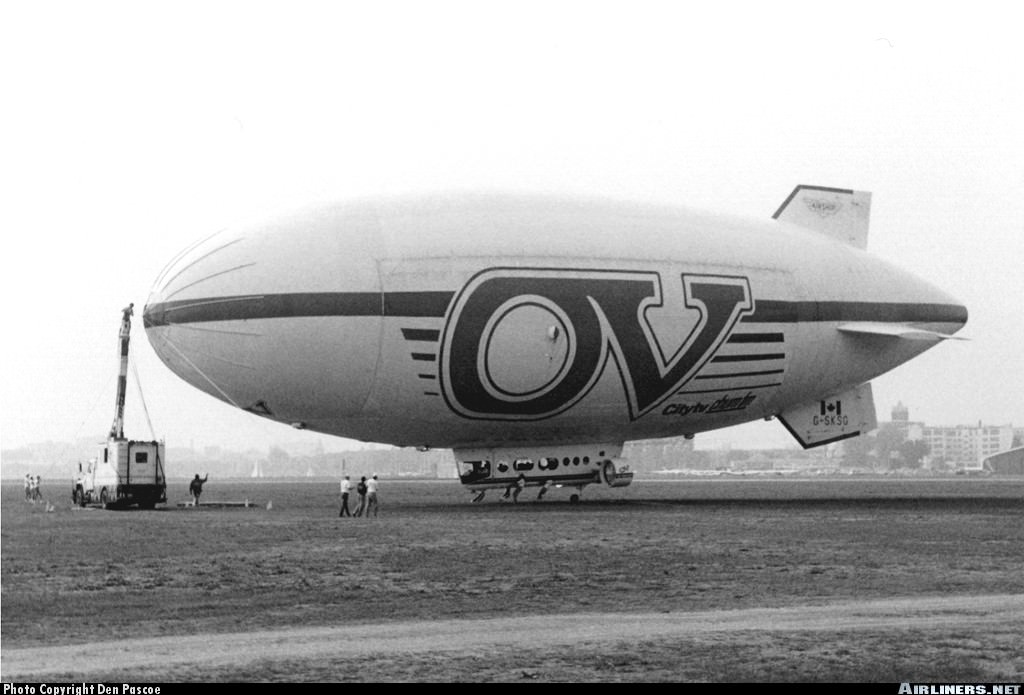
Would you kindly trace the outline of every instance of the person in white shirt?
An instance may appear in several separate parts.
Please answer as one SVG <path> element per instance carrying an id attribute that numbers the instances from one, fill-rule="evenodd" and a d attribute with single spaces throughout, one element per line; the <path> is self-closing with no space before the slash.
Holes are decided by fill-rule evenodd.
<path id="1" fill-rule="evenodd" d="M 377 492 L 378 488 L 378 482 L 377 475 L 373 475 L 370 480 L 367 481 L 367 505 L 365 514 L 368 518 L 372 509 L 372 511 L 375 518 L 378 514 L 378 496 Z"/>
<path id="2" fill-rule="evenodd" d="M 351 516 L 351 513 L 348 506 L 348 501 L 352 486 L 349 476 L 344 476 L 340 484 L 341 500 L 341 506 L 338 517 Z"/>

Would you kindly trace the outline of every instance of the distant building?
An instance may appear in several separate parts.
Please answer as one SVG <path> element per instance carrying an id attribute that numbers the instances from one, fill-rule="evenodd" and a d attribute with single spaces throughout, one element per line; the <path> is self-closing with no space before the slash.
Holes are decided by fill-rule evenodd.
<path id="1" fill-rule="evenodd" d="M 976 425 L 938 426 L 927 426 L 915 423 L 908 428 L 908 439 L 914 440 L 921 439 L 929 445 L 929 459 L 934 462 L 942 462 L 955 468 L 966 470 L 982 470 L 986 458 L 1011 448 L 1014 437 L 1013 425 L 987 426 L 980 422 Z"/>
<path id="2" fill-rule="evenodd" d="M 899 401 L 893 408 L 891 422 L 881 424 L 873 434 L 877 435 L 892 432 L 898 433 L 898 439 L 905 441 L 922 441 L 927 444 L 929 452 L 925 459 L 924 467 L 934 469 L 948 468 L 972 471 L 982 471 L 986 458 L 1014 447 L 1014 442 L 1021 442 L 1020 429 L 1015 430 L 1012 425 L 991 426 L 980 422 L 976 425 L 930 426 L 920 421 L 911 421 L 908 406 Z"/>
<path id="3" fill-rule="evenodd" d="M 694 456 L 694 440 L 681 437 L 650 440 L 635 440 L 626 443 L 623 450 L 623 458 L 634 472 L 648 472 L 663 469 L 682 469 L 702 466 L 703 457 Z"/>
<path id="4" fill-rule="evenodd" d="M 890 428 L 901 432 L 905 439 L 915 439 L 911 434 L 912 431 L 916 432 L 918 428 L 924 427 L 925 423 L 918 421 L 911 421 L 909 417 L 909 409 L 900 401 L 893 408 L 891 412 L 891 423 L 880 423 L 881 426 L 886 426 Z"/>

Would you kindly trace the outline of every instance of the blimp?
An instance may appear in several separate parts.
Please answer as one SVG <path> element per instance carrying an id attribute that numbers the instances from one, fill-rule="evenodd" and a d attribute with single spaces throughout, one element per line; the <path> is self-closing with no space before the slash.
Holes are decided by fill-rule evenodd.
<path id="1" fill-rule="evenodd" d="M 586 485 L 626 486 L 634 477 L 622 451 L 625 441 L 694 435 L 755 420 L 776 418 L 804 448 L 823 446 L 876 428 L 871 380 L 956 334 L 967 322 L 967 309 L 943 290 L 867 252 L 870 192 L 800 184 L 771 216 L 747 219 L 665 204 L 534 193 L 465 192 L 322 201 L 221 230 L 182 250 L 158 275 L 142 315 L 149 342 L 164 364 L 187 383 L 237 408 L 294 427 L 362 441 L 425 449 L 452 449 L 460 480 L 480 500 L 488 489 L 569 487 L 575 502 Z"/>

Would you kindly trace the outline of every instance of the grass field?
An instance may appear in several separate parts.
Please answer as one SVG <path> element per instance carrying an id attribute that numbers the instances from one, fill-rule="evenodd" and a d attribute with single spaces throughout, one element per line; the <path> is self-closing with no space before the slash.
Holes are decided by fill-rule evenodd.
<path id="1" fill-rule="evenodd" d="M 151 511 L 110 511 L 72 508 L 66 485 L 43 486 L 54 511 L 24 502 L 20 484 L 2 485 L 0 565 L 2 651 L 154 636 L 232 633 L 311 626 L 372 625 L 395 621 L 582 613 L 673 612 L 822 605 L 845 600 L 1024 593 L 1024 479 L 767 479 L 637 481 L 626 489 L 586 488 L 583 505 L 569 505 L 567 490 L 554 490 L 540 503 L 529 488 L 516 506 L 491 498 L 479 505 L 454 481 L 382 481 L 380 518 L 338 519 L 337 481 L 209 481 L 204 501 L 251 499 L 255 507 L 178 508 L 176 502 L 187 499 L 187 480 L 170 485 L 168 506 Z M 485 661 L 460 654 L 376 655 L 373 674 L 362 673 L 350 659 L 266 660 L 179 671 L 153 665 L 140 672 L 94 671 L 89 679 L 179 680 L 630 681 L 1020 681 L 1024 676 L 1024 626 L 1007 623 L 980 628 L 965 620 L 964 625 L 828 632 L 762 630 L 675 639 L 635 640 L 552 648 L 543 644 L 493 653 Z M 81 674 L 51 670 L 41 663 L 39 673 L 76 681 Z"/>

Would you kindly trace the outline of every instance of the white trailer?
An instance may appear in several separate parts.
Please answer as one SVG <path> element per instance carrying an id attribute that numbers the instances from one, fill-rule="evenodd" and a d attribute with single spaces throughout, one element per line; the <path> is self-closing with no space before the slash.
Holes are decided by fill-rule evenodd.
<path id="1" fill-rule="evenodd" d="M 163 442 L 114 439 L 102 445 L 98 456 L 87 464 L 79 464 L 80 468 L 73 485 L 72 501 L 81 506 L 97 503 L 107 508 L 134 506 L 151 510 L 157 503 L 166 502 L 166 479 L 163 465 L 165 446 Z"/>

